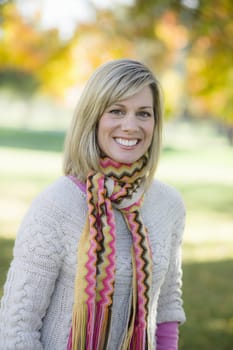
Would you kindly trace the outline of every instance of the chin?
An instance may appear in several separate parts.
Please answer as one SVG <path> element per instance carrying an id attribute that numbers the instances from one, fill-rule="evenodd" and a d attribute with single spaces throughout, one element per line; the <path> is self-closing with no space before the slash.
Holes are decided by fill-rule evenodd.
<path id="1" fill-rule="evenodd" d="M 138 157 L 133 158 L 127 157 L 113 157 L 111 158 L 120 163 L 127 164 L 131 164 L 137 161 L 140 157 L 136 158 Z"/>

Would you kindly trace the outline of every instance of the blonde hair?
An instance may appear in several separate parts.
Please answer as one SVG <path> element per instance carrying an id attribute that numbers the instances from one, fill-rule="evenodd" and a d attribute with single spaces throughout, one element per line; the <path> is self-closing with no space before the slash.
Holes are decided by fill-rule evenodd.
<path id="1" fill-rule="evenodd" d="M 126 59 L 121 59 L 108 62 L 100 66 L 89 79 L 82 93 L 78 103 L 69 129 L 66 136 L 64 154 L 64 171 L 65 175 L 75 175 L 80 181 L 85 182 L 88 174 L 90 170 L 99 171 L 100 150 L 96 140 L 97 128 L 99 119 L 106 109 L 108 107 L 118 101 L 129 97 L 135 94 L 146 86 L 150 87 L 152 92 L 155 121 L 154 133 L 151 145 L 149 149 L 149 158 L 147 166 L 148 170 L 148 175 L 146 181 L 148 186 L 153 179 L 159 157 L 161 145 L 162 115 L 160 87 L 158 82 L 150 70 L 143 64 L 137 61 Z"/>

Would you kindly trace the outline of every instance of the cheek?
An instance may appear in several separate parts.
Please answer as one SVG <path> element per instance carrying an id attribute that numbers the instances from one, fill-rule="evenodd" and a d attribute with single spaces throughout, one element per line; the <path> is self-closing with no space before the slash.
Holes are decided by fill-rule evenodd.
<path id="1" fill-rule="evenodd" d="M 105 115 L 103 115 L 100 119 L 98 124 L 97 131 L 97 139 L 99 139 L 101 140 L 102 138 L 107 136 L 111 134 L 111 132 L 115 129 L 116 125 L 114 124 L 116 124 L 112 119 Z"/>
<path id="2" fill-rule="evenodd" d="M 110 134 L 111 128 L 111 127 L 109 124 L 108 118 L 107 120 L 104 115 L 103 115 L 99 121 L 97 128 L 97 133 L 96 131 L 97 139 L 97 143 L 99 147 L 103 150 L 104 147 L 105 149 L 105 144 L 109 134 Z"/>
<path id="3" fill-rule="evenodd" d="M 147 135 L 148 143 L 150 144 L 152 141 L 154 133 L 155 124 L 154 120 L 152 121 L 151 122 L 149 126 L 148 124 L 147 131 Z"/>

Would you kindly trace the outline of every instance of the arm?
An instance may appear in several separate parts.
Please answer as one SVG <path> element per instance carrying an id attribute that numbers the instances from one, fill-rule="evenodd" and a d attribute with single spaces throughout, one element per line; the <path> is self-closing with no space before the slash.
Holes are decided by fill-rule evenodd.
<path id="1" fill-rule="evenodd" d="M 183 308 L 182 293 L 181 289 L 182 283 L 182 270 L 181 266 L 182 260 L 181 252 L 182 238 L 184 229 L 185 215 L 185 209 L 183 203 L 179 197 L 170 214 L 170 216 L 174 218 L 173 231 L 172 230 L 171 244 L 170 257 L 168 270 L 165 277 L 164 282 L 161 288 L 158 302 L 158 306 L 157 323 L 170 322 L 178 322 L 183 323 L 185 320 L 185 316 Z"/>
<path id="2" fill-rule="evenodd" d="M 177 350 L 178 348 L 178 331 L 179 333 L 178 327 L 178 323 L 176 322 L 166 322 L 164 323 L 158 324 L 156 334 L 157 343 L 156 344 L 156 350 Z"/>
<path id="3" fill-rule="evenodd" d="M 43 349 L 40 339 L 40 330 L 42 326 L 42 321 L 48 307 L 58 273 L 61 260 L 61 241 L 59 238 L 59 232 L 58 215 L 52 204 L 40 201 L 36 201 L 33 205 L 26 216 L 19 230 L 14 249 L 14 257 L 10 267 L 4 289 L 4 295 L 1 301 L 0 318 L 0 349 L 16 349 L 14 350 L 25 349 L 41 350 Z"/>

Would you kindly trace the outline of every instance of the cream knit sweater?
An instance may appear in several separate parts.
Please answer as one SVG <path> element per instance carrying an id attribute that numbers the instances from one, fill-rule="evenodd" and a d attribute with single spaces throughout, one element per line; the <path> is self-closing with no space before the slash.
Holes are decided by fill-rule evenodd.
<path id="1" fill-rule="evenodd" d="M 67 342 L 70 329 L 76 267 L 76 255 L 78 242 L 84 225 L 87 209 L 85 194 L 67 177 L 61 177 L 37 197 L 25 217 L 19 230 L 15 244 L 13 261 L 9 270 L 0 309 L 0 350 L 66 350 Z M 153 310 L 150 322 L 151 334 L 155 342 L 155 329 L 157 323 L 172 321 L 185 322 L 185 316 L 182 306 L 181 291 L 181 245 L 185 213 L 183 203 L 178 193 L 172 188 L 156 180 L 147 192 L 142 209 L 142 218 L 148 229 L 153 258 Z M 131 244 L 131 236 L 120 213 L 115 211 L 117 232 L 116 247 L 117 254 L 116 261 L 116 276 L 110 344 L 109 350 L 119 350 L 128 315 L 132 273 L 130 248 Z"/>

